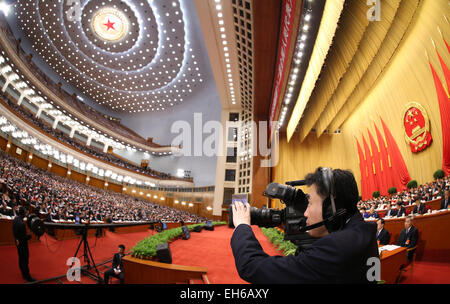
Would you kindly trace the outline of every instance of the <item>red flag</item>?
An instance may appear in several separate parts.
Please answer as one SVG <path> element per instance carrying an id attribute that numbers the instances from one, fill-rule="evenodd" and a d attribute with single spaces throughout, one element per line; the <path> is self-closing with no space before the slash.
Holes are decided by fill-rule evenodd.
<path id="1" fill-rule="evenodd" d="M 361 183 L 360 181 L 361 187 L 361 195 L 363 200 L 367 200 L 371 198 L 367 190 L 367 182 L 365 161 L 365 157 L 360 145 L 360 144 L 357 138 L 355 136 L 355 139 L 357 143 L 358 154 L 359 160 L 359 164 L 361 176 Z"/>
<path id="2" fill-rule="evenodd" d="M 378 191 L 374 176 L 374 171 L 372 158 L 370 150 L 364 136 L 363 137 L 363 143 L 366 159 L 366 171 L 368 182 L 368 191 L 371 198 L 373 193 L 373 192 Z"/>
<path id="3" fill-rule="evenodd" d="M 398 147 L 396 142 L 388 128 L 384 122 L 381 117 L 380 117 L 383 128 L 385 135 L 387 146 L 388 153 L 393 170 L 394 184 L 396 185 L 397 191 L 401 191 L 406 189 L 406 185 L 411 179 L 407 168 L 402 155 Z"/>
<path id="4" fill-rule="evenodd" d="M 443 39 L 447 48 L 447 49 L 450 54 L 450 47 L 446 40 L 444 39 Z"/>
<path id="5" fill-rule="evenodd" d="M 380 150 L 381 161 L 382 165 L 382 174 L 383 182 L 386 187 L 386 194 L 388 189 L 394 185 L 392 179 L 392 168 L 389 162 L 388 156 L 387 145 L 386 141 L 377 127 L 375 123 L 374 124 L 377 138 Z"/>
<path id="6" fill-rule="evenodd" d="M 442 168 L 446 176 L 450 174 L 450 104 L 448 96 L 433 66 L 430 61 L 430 65 L 432 72 L 439 104 L 441 120 L 442 135 L 443 145 L 443 159 Z"/>
<path id="7" fill-rule="evenodd" d="M 368 129 L 369 140 L 371 147 L 373 159 L 375 170 L 375 178 L 378 185 L 378 191 L 379 189 L 381 195 L 387 195 L 387 187 L 382 176 L 383 173 L 381 168 L 382 166 L 381 159 L 380 150 L 375 141 L 372 135 Z M 380 146 L 383 143 L 379 143 Z"/>

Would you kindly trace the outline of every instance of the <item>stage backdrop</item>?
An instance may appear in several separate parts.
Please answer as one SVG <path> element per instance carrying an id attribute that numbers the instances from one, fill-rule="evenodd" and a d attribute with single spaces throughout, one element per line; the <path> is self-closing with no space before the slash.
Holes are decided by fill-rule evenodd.
<path id="1" fill-rule="evenodd" d="M 280 134 L 280 157 L 278 165 L 272 169 L 272 181 L 281 183 L 302 178 L 308 173 L 312 172 L 319 166 L 329 166 L 333 168 L 351 169 L 356 177 L 361 195 L 361 171 L 363 167 L 359 162 L 357 141 L 364 152 L 363 136 L 372 151 L 370 135 L 382 153 L 376 157 L 381 164 L 383 160 L 383 147 L 379 146 L 379 135 L 386 138 L 382 123 L 383 120 L 396 144 L 401 157 L 404 161 L 406 168 L 400 168 L 402 175 L 408 174 L 420 184 L 432 181 L 434 171 L 443 168 L 443 155 L 448 152 L 448 145 L 443 145 L 443 126 L 441 122 L 442 100 L 446 98 L 448 103 L 448 87 L 444 64 L 450 67 L 450 55 L 445 40 L 449 42 L 450 26 L 445 14 L 449 10 L 447 1 L 424 0 L 419 3 L 408 28 L 395 51 L 372 87 L 341 126 L 339 134 L 323 134 L 318 138 L 313 131 L 302 142 L 297 132 L 288 144 L 285 134 Z M 420 104 L 426 111 L 429 121 L 429 131 L 432 137 L 432 143 L 420 152 L 413 152 L 405 137 L 404 118 L 405 107 L 412 102 Z M 396 186 L 392 178 L 373 176 L 369 183 L 386 183 L 387 187 Z M 442 84 L 446 97 L 438 96 L 442 89 L 437 89 L 431 66 L 435 69 L 436 75 Z M 279 207 L 278 203 L 274 202 L 273 207 Z M 380 18 L 384 18 L 382 9 Z M 379 167 L 374 166 L 373 171 Z M 440 61 L 437 51 L 441 57 Z"/>

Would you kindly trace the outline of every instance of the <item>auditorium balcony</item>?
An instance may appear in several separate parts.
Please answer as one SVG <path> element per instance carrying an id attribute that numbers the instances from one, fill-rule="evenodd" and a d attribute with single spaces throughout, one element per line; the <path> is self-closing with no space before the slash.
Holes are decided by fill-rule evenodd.
<path id="1" fill-rule="evenodd" d="M 65 124 L 72 132 L 79 132 L 89 139 L 88 143 L 94 139 L 101 143 L 105 152 L 109 148 L 137 150 L 161 157 L 172 154 L 178 151 L 180 147 L 164 146 L 154 143 L 152 139 L 145 139 L 132 130 L 120 123 L 120 119 L 99 112 L 83 102 L 81 97 L 66 92 L 60 82 L 56 83 L 33 62 L 31 54 L 26 54 L 20 44 L 20 39 L 16 39 L 3 16 L 0 16 L 0 48 L 2 53 L 1 66 L 2 75 L 6 78 L 3 91 L 12 86 L 17 92 L 17 104 L 21 104 L 23 100 L 27 100 L 38 108 L 38 111 L 44 111 L 56 121 Z"/>

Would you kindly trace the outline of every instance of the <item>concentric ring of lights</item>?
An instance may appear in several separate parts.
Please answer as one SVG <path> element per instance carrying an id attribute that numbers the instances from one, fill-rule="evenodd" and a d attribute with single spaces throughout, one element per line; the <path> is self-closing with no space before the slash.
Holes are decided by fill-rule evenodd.
<path id="1" fill-rule="evenodd" d="M 75 85 L 86 94 L 101 104 L 105 104 L 116 110 L 135 112 L 162 110 L 179 103 L 183 101 L 202 80 L 192 49 L 188 47 L 188 35 L 185 26 L 183 3 L 174 2 L 160 2 L 154 1 L 149 5 L 147 1 L 142 0 L 137 2 L 124 1 L 136 15 L 139 20 L 147 20 L 138 14 L 148 8 L 147 13 L 153 12 L 158 30 L 158 42 L 153 42 L 152 46 L 146 46 L 143 52 L 137 51 L 137 46 L 143 41 L 149 38 L 146 33 L 146 26 L 140 26 L 144 32 L 135 43 L 133 48 L 127 52 L 113 54 L 112 49 L 108 52 L 90 43 L 86 37 L 85 43 L 78 43 L 79 49 L 74 42 L 68 38 L 68 30 L 75 31 L 76 25 L 64 27 L 64 16 L 54 16 L 59 4 L 61 12 L 64 2 L 50 4 L 41 0 L 31 5 L 30 1 L 20 0 L 16 3 L 16 13 L 24 30 L 33 40 L 33 46 L 52 67 L 58 73 L 67 81 Z M 83 47 L 87 48 L 88 44 L 93 53 L 87 54 L 81 51 Z M 104 0 L 105 5 L 110 5 L 115 0 Z M 174 23 L 178 24 L 173 24 L 168 28 L 164 27 L 165 23 Z M 175 19 L 170 20 L 169 14 L 177 15 Z M 51 27 L 59 27 L 65 30 L 57 31 Z M 36 21 L 39 21 L 42 27 L 36 28 Z M 183 32 L 183 37 L 176 36 L 179 32 Z M 39 13 L 45 10 L 45 15 L 41 17 Z M 81 31 L 76 38 L 84 36 Z M 112 64 L 117 62 L 116 67 Z M 177 32 L 178 27 L 182 28 Z"/>

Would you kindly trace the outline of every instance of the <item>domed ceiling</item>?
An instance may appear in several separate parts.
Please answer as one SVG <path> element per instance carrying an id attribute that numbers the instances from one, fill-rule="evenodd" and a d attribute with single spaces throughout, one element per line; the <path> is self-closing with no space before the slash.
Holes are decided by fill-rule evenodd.
<path id="1" fill-rule="evenodd" d="M 205 79 L 196 54 L 189 42 L 191 33 L 186 18 L 184 1 L 148 0 L 18 0 L 15 5 L 15 12 L 19 25 L 36 51 L 65 81 L 73 85 L 96 102 L 115 111 L 131 113 L 155 111 L 162 111 L 181 103 L 202 86 Z"/>

